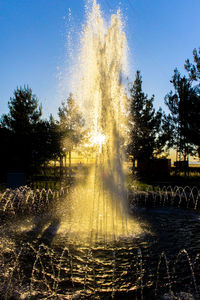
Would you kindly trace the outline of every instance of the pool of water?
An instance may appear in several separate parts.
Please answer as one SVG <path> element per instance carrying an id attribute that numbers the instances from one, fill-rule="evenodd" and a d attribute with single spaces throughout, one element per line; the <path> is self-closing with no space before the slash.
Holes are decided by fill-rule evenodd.
<path id="1" fill-rule="evenodd" d="M 183 292 L 188 295 L 193 295 L 197 296 L 200 285 L 200 256 L 200 215 L 187 210 L 172 208 L 138 208 L 133 211 L 133 218 L 137 220 L 144 232 L 133 236 L 122 237 L 118 240 L 106 243 L 100 241 L 90 247 L 75 239 L 69 240 L 66 235 L 58 234 L 59 221 L 50 214 L 7 222 L 1 225 L 1 245 L 0 268 L 1 276 L 0 284 L 1 294 L 8 297 L 12 296 L 18 299 L 23 296 L 28 299 L 32 297 L 38 299 L 48 297 L 66 299 L 99 299 L 112 299 L 159 299 L 160 295 L 172 293 L 177 294 Z"/>

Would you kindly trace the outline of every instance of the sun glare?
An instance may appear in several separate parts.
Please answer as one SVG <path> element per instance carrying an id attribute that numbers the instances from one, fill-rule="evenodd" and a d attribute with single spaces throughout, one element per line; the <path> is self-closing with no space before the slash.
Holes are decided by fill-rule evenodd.
<path id="1" fill-rule="evenodd" d="M 104 134 L 100 133 L 97 133 L 90 138 L 90 142 L 92 146 L 99 146 L 99 152 L 101 149 L 102 145 L 104 145 L 106 141 L 106 136 Z"/>

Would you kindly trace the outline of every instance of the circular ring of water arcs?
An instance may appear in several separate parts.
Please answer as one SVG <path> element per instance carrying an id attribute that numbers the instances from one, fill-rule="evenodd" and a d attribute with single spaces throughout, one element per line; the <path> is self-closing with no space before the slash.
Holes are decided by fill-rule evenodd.
<path id="1" fill-rule="evenodd" d="M 1 294 L 3 298 L 26 299 L 39 298 L 65 299 L 122 299 L 198 299 L 200 285 L 199 264 L 200 260 L 199 227 L 200 191 L 196 188 L 165 187 L 154 191 L 132 191 L 128 196 L 130 207 L 130 213 L 135 222 L 140 224 L 140 231 L 133 229 L 129 235 L 117 235 L 113 238 L 103 239 L 101 234 L 99 239 L 95 239 L 89 244 L 87 240 L 79 239 L 73 229 L 68 227 L 66 232 L 62 219 L 55 211 L 55 206 L 61 201 L 68 198 L 70 194 L 69 188 L 62 189 L 59 193 L 48 190 L 31 190 L 28 186 L 14 190 L 7 190 L 0 195 L 1 226 L 0 285 Z"/>

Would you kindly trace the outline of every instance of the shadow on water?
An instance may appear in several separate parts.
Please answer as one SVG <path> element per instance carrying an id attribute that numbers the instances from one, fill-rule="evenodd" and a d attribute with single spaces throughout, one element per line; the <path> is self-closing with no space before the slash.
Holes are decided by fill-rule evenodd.
<path id="1" fill-rule="evenodd" d="M 50 221 L 52 222 L 48 225 L 48 226 L 44 231 L 40 239 L 39 239 L 41 243 L 45 243 L 46 245 L 50 246 L 59 228 L 60 222 L 61 221 L 57 218 L 54 219 Z"/>
<path id="2" fill-rule="evenodd" d="M 59 228 L 60 222 L 59 218 L 56 217 L 51 214 L 47 214 L 45 215 L 38 215 L 34 217 L 33 222 L 33 227 L 31 230 L 21 234 L 21 239 L 25 242 L 37 241 L 38 245 L 42 243 L 50 247 L 53 241 L 53 240 L 56 235 Z"/>

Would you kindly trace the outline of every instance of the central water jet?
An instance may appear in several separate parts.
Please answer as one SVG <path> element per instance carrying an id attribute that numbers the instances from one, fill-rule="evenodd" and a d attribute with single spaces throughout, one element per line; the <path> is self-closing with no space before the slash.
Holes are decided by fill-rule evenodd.
<path id="1" fill-rule="evenodd" d="M 92 7 L 87 13 L 87 21 L 82 33 L 81 40 L 81 50 L 78 59 L 78 64 L 72 84 L 75 88 L 73 92 L 74 96 L 86 122 L 87 137 L 92 148 L 95 161 L 94 165 L 90 170 L 88 177 L 84 185 L 78 184 L 72 191 L 70 195 L 70 201 L 71 205 L 68 214 L 68 219 L 64 226 L 69 229 L 70 224 L 70 231 L 75 237 L 78 233 L 79 238 L 87 238 L 90 242 L 102 240 L 106 241 L 112 239 L 116 239 L 120 236 L 126 236 L 139 231 L 139 226 L 133 223 L 128 215 L 129 208 L 126 194 L 125 181 L 123 169 L 123 162 L 124 158 L 123 147 L 127 139 L 127 98 L 124 87 L 122 82 L 127 73 L 127 43 L 125 34 L 123 30 L 123 25 L 120 10 L 111 16 L 110 22 L 106 25 L 101 13 L 99 5 L 94 1 Z M 59 228 L 62 232 L 64 224 Z"/>

